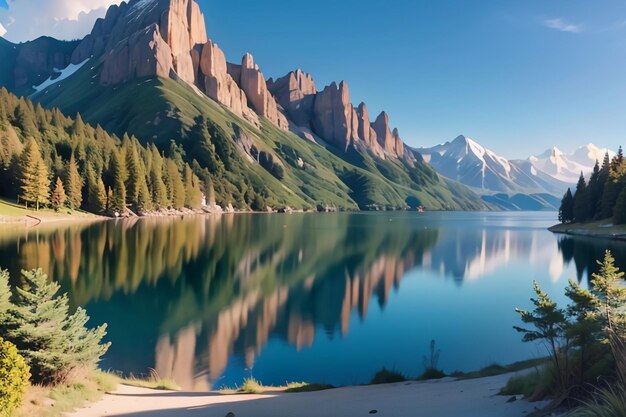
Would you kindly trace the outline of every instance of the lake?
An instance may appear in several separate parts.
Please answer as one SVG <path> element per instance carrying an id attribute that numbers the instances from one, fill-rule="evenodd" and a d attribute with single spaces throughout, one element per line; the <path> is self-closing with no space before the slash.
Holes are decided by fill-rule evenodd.
<path id="1" fill-rule="evenodd" d="M 521 324 L 513 308 L 530 306 L 533 279 L 557 300 L 563 301 L 568 279 L 575 279 L 586 285 L 590 271 L 598 270 L 595 262 L 608 247 L 613 250 L 621 267 L 626 259 L 625 243 L 554 235 L 545 229 L 555 223 L 556 213 L 428 213 L 390 212 L 274 215 L 253 214 L 113 221 L 87 224 L 53 225 L 28 230 L 16 225 L 0 225 L 0 267 L 11 270 L 13 283 L 19 283 L 19 269 L 41 267 L 67 291 L 73 306 L 85 306 L 91 317 L 90 325 L 109 323 L 107 339 L 113 343 L 100 367 L 141 375 L 154 368 L 162 378 L 173 378 L 183 389 L 200 391 L 240 384 L 249 375 L 268 385 L 299 381 L 340 385 L 366 383 L 383 366 L 415 377 L 422 372 L 431 339 L 440 351 L 439 366 L 447 372 L 474 370 L 495 362 L 503 364 L 547 354 L 540 345 L 523 343 L 511 326 Z"/>

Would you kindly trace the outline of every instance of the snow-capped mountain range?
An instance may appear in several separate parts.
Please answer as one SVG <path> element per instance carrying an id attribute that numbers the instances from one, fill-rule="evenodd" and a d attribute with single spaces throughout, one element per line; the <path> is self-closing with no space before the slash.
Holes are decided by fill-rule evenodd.
<path id="1" fill-rule="evenodd" d="M 616 153 L 605 148 L 600 148 L 590 143 L 575 150 L 574 152 L 567 154 L 555 147 L 547 150 L 543 153 L 536 156 L 532 156 L 528 159 L 536 169 L 542 171 L 555 178 L 568 183 L 577 183 L 581 172 L 587 176 L 591 173 L 596 160 L 601 164 L 607 151 L 611 159 Z"/>
<path id="2" fill-rule="evenodd" d="M 560 198 L 566 190 L 577 182 L 581 172 L 588 176 L 591 172 L 596 160 L 602 161 L 607 150 L 599 148 L 592 144 L 585 145 L 570 153 L 566 153 L 554 147 L 539 155 L 530 157 L 524 160 L 509 160 L 484 147 L 469 137 L 461 135 L 451 141 L 429 148 L 415 148 L 431 166 L 444 176 L 457 181 L 472 188 L 482 195 L 506 195 L 511 196 L 520 194 L 529 195 L 552 195 Z M 610 158 L 615 154 L 609 151 Z"/>

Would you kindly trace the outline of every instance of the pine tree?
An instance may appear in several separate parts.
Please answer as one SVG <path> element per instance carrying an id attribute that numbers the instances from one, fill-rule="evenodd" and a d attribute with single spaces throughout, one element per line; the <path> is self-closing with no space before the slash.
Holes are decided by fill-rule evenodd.
<path id="1" fill-rule="evenodd" d="M 163 177 L 163 160 L 156 147 L 153 145 L 149 148 L 152 155 L 152 161 L 150 169 L 150 178 L 149 186 L 154 206 L 158 209 L 166 208 L 168 206 L 167 189 Z"/>
<path id="2" fill-rule="evenodd" d="M 126 190 L 123 178 L 124 169 L 120 154 L 115 152 L 111 160 L 111 169 L 110 169 L 113 179 L 113 183 L 111 195 L 109 202 L 108 210 L 122 214 L 126 212 Z"/>
<path id="3" fill-rule="evenodd" d="M 588 201 L 589 205 L 588 212 L 588 219 L 594 219 L 597 213 L 597 208 L 598 204 L 601 200 L 602 187 L 600 189 L 600 169 L 599 162 L 596 160 L 592 173 L 590 177 L 587 189 Z"/>
<path id="4" fill-rule="evenodd" d="M 21 187 L 22 193 L 20 197 L 24 201 L 36 204 L 36 210 L 39 210 L 40 204 L 47 204 L 49 200 L 50 188 L 50 182 L 48 170 L 43 160 L 38 144 L 34 139 L 30 139 L 27 143 L 20 157 L 19 166 L 19 175 L 21 182 Z"/>
<path id="5" fill-rule="evenodd" d="M 615 224 L 626 224 L 626 187 L 623 187 L 616 201 L 613 212 L 613 220 Z"/>
<path id="6" fill-rule="evenodd" d="M 184 208 L 185 204 L 185 189 L 183 181 L 177 165 L 173 160 L 169 159 L 166 162 L 167 181 L 165 182 L 168 190 L 168 199 L 171 203 L 173 208 L 178 209 Z"/>
<path id="7" fill-rule="evenodd" d="M 213 182 L 210 177 L 207 177 L 205 184 L 205 186 L 206 204 L 210 207 L 212 207 L 216 206 L 216 198 L 215 189 L 213 183 Z"/>
<path id="8" fill-rule="evenodd" d="M 127 176 L 125 183 L 127 200 L 131 205 L 137 206 L 140 189 L 142 186 L 142 175 L 145 179 L 145 172 L 141 172 L 140 163 L 136 147 L 134 141 L 129 142 L 129 148 L 126 149 L 126 161 L 125 159 Z"/>
<path id="9" fill-rule="evenodd" d="M 65 171 L 65 188 L 67 195 L 68 206 L 74 210 L 81 208 L 83 195 L 82 197 L 83 180 L 79 173 L 74 153 L 73 152 Z"/>
<path id="10" fill-rule="evenodd" d="M 599 273 L 592 274 L 592 291 L 598 300 L 600 313 L 603 319 L 609 343 L 613 351 L 617 364 L 617 369 L 622 380 L 626 384 L 626 310 L 623 309 L 626 304 L 626 288 L 624 280 L 624 272 L 620 272 L 619 268 L 615 266 L 615 260 L 610 251 L 606 251 L 604 260 L 599 262 L 600 268 Z"/>
<path id="11" fill-rule="evenodd" d="M 28 103 L 31 103 L 25 101 L 24 98 L 20 98 L 17 106 L 15 110 L 15 118 L 18 126 L 22 131 L 24 136 L 32 138 L 37 137 L 39 133 L 35 123 L 35 120 L 33 112 L 29 107 Z"/>
<path id="12" fill-rule="evenodd" d="M 2 326 L 2 337 L 16 345 L 30 366 L 34 382 L 44 384 L 58 383 L 63 382 L 73 369 L 80 368 L 93 369 L 103 354 L 107 351 L 110 344 L 101 342 L 106 333 L 106 325 L 90 330 L 85 327 L 88 317 L 83 309 L 79 307 L 74 314 L 70 314 L 67 294 L 57 296 L 60 286 L 55 282 L 49 282 L 46 274 L 40 269 L 22 272 L 25 285 L 21 288 L 17 288 L 13 305 L 9 310 L 8 326 Z"/>
<path id="13" fill-rule="evenodd" d="M 67 199 L 63 185 L 63 183 L 59 177 L 57 177 L 55 187 L 52 193 L 50 201 L 53 208 L 57 211 L 61 209 L 64 206 Z"/>
<path id="14" fill-rule="evenodd" d="M 143 180 L 140 186 L 138 197 L 137 206 L 137 210 L 141 213 L 151 209 L 152 207 L 152 201 L 151 196 L 146 182 L 147 181 Z"/>
<path id="15" fill-rule="evenodd" d="M 192 209 L 196 209 L 201 207 L 202 199 L 202 193 L 201 191 L 198 177 L 193 173 L 189 164 L 185 164 L 184 175 L 184 180 L 183 178 L 185 193 L 185 206 Z"/>
<path id="16" fill-rule="evenodd" d="M 9 283 L 9 275 L 8 271 L 4 270 L 0 270 L 0 328 L 5 328 L 8 324 L 8 313 L 11 306 L 11 291 Z M 0 337 L 2 332 L 0 329 Z"/>
<path id="17" fill-rule="evenodd" d="M 601 203 L 601 210 L 599 218 L 604 219 L 612 217 L 616 201 L 623 187 L 623 179 L 626 169 L 623 156 L 622 148 L 620 146 L 618 153 L 611 161 L 609 168 L 609 175 L 604 187 Z"/>
<path id="18" fill-rule="evenodd" d="M 570 190 L 569 187 L 563 198 L 561 204 L 559 211 L 559 221 L 562 223 L 571 223 L 574 219 L 574 199 Z"/>
<path id="19" fill-rule="evenodd" d="M 603 196 L 607 180 L 608 180 L 610 171 L 610 158 L 608 152 L 606 152 L 603 161 L 602 165 L 599 172 L 598 179 L 597 187 L 598 191 L 598 197 L 595 203 L 594 210 L 594 219 L 600 219 L 602 216 L 602 204 Z"/>
<path id="20" fill-rule="evenodd" d="M 585 222 L 589 217 L 589 198 L 585 181 L 584 175 L 581 173 L 576 189 L 574 196 L 574 222 L 580 223 L 581 222 Z"/>
<path id="21" fill-rule="evenodd" d="M 101 177 L 94 172 L 93 168 L 89 165 L 87 169 L 87 203 L 90 210 L 96 213 L 103 213 L 107 207 L 107 196 L 104 184 Z"/>
<path id="22" fill-rule="evenodd" d="M 514 326 L 514 329 L 523 334 L 523 342 L 533 342 L 539 340 L 545 341 L 549 347 L 551 356 L 557 369 L 557 375 L 563 375 L 559 353 L 561 344 L 563 340 L 566 321 L 565 311 L 559 308 L 555 302 L 540 288 L 538 283 L 534 280 L 534 291 L 537 297 L 531 299 L 535 309 L 531 311 L 520 309 L 516 309 L 524 323 L 531 325 L 535 329 L 530 329 Z"/>

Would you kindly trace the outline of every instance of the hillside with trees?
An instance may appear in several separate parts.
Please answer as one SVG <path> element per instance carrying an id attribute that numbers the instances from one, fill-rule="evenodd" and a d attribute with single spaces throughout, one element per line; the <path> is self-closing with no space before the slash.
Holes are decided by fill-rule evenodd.
<path id="1" fill-rule="evenodd" d="M 582 174 L 581 174 L 574 193 L 569 189 L 563 197 L 559 211 L 559 221 L 564 224 L 579 223 L 606 220 L 612 220 L 614 224 L 626 224 L 626 164 L 621 147 L 612 159 L 606 154 L 601 166 L 597 161 L 588 182 Z"/>
<path id="2" fill-rule="evenodd" d="M 213 198 L 214 192 L 210 179 L 204 175 L 202 180 L 184 160 L 178 147 L 173 144 L 167 157 L 152 144 L 142 146 L 136 137 L 125 135 L 121 138 L 111 135 L 99 126 L 94 127 L 83 122 L 79 113 L 74 119 L 66 117 L 57 109 L 46 110 L 26 99 L 16 97 L 3 88 L 0 92 L 0 196 L 38 210 L 43 206 L 49 206 L 57 210 L 63 209 L 84 210 L 99 214 L 125 214 L 129 209 L 137 213 L 166 209 L 199 209 L 203 202 L 203 194 Z"/>

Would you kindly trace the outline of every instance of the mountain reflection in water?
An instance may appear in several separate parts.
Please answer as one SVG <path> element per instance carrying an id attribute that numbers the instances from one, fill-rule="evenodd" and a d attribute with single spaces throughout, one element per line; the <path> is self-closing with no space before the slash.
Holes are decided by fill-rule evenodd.
<path id="1" fill-rule="evenodd" d="M 485 296 L 488 291 L 506 291 L 510 310 L 528 300 L 532 279 L 540 278 L 560 289 L 571 276 L 582 279 L 607 247 L 605 242 L 554 236 L 545 230 L 553 214 L 455 213 L 395 213 L 339 214 L 249 215 L 148 219 L 57 226 L 29 231 L 13 225 L 0 228 L 0 267 L 10 269 L 15 280 L 20 269 L 41 267 L 67 291 L 74 306 L 86 306 L 94 323 L 109 322 L 109 339 L 114 343 L 101 366 L 141 375 L 153 367 L 163 378 L 172 378 L 184 389 L 203 390 L 235 384 L 250 373 L 268 383 L 321 378 L 311 382 L 360 383 L 368 381 L 371 372 L 389 364 L 383 359 L 392 357 L 401 372 L 417 372 L 430 335 L 410 331 L 410 326 L 428 324 L 452 331 L 470 302 L 490 306 L 484 317 L 497 316 L 496 305 Z M 462 367 L 462 347 L 447 341 L 445 335 L 437 342 L 450 357 L 442 367 Z M 421 307 L 439 290 L 449 304 L 444 311 L 435 306 L 416 314 L 413 300 L 422 299 Z M 513 324 L 507 309 L 507 319 L 494 318 L 504 333 Z M 620 259 L 625 259 L 623 244 L 609 243 Z M 510 355 L 531 356 L 527 348 L 515 347 Z M 528 276 L 515 277 L 520 265 L 526 265 Z M 399 288 L 408 278 L 418 290 Z M 467 295 L 454 303 L 449 299 L 460 291 Z M 483 279 L 489 286 L 473 295 Z M 366 363 L 360 375 L 351 369 Z M 512 345 L 518 335 L 503 337 Z M 372 356 L 373 351 L 380 348 L 387 352 Z M 567 271 L 573 259 L 576 271 Z M 397 293 L 397 306 L 389 300 Z"/>

